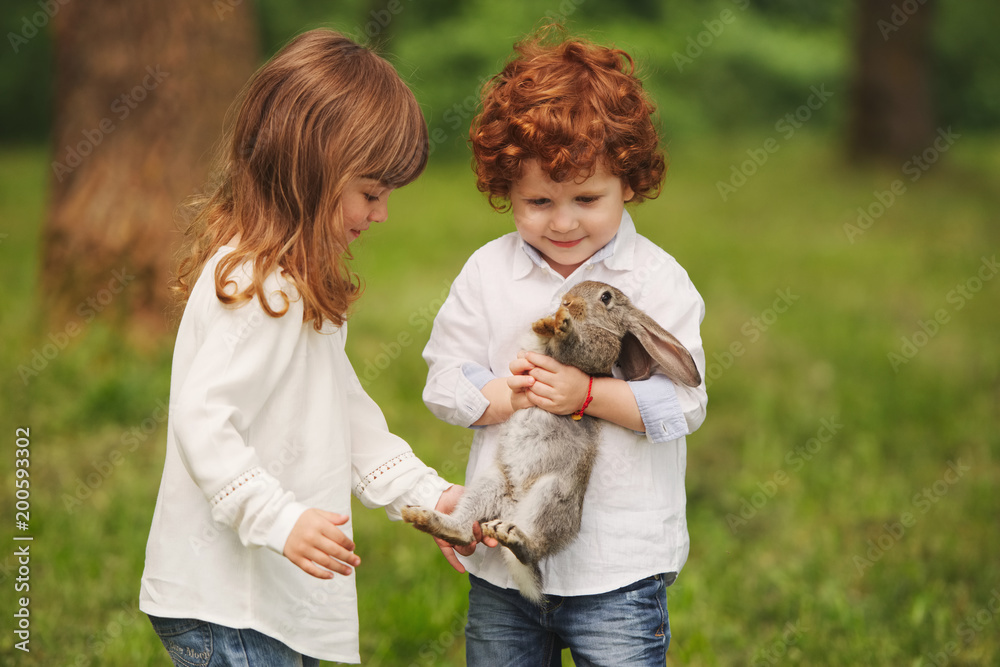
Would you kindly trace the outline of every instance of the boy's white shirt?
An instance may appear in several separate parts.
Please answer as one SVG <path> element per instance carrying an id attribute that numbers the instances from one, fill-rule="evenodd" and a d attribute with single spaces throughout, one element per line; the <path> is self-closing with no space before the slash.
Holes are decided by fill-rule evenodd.
<path id="1" fill-rule="evenodd" d="M 626 210 L 615 238 L 566 279 L 548 267 L 538 252 L 514 232 L 488 243 L 470 256 L 437 315 L 423 355 L 430 369 L 422 398 L 431 411 L 444 421 L 468 427 L 482 415 L 489 403 L 479 390 L 490 378 L 510 375 L 508 366 L 522 347 L 532 322 L 555 311 L 564 293 L 583 280 L 600 280 L 621 289 L 633 302 L 679 339 L 691 353 L 704 379 L 706 361 L 699 331 L 705 304 L 684 270 L 668 253 L 638 234 Z M 547 594 L 568 596 L 604 593 L 657 573 L 680 572 L 690 550 L 685 511 L 686 434 L 695 431 L 705 419 L 707 396 L 704 383 L 698 388 L 676 386 L 664 377 L 655 376 L 649 380 L 632 383 L 647 433 L 638 433 L 605 421 L 602 430 L 602 443 L 587 491 L 579 536 L 568 548 L 541 563 Z M 471 573 L 501 587 L 516 588 L 498 551 L 479 546 L 473 556 L 462 560 Z M 493 462 L 500 425 L 475 428 L 466 475 L 468 485 Z"/>
<path id="2" fill-rule="evenodd" d="M 380 409 L 363 389 L 345 353 L 346 327 L 326 326 L 321 333 L 302 321 L 303 307 L 293 286 L 275 273 L 264 282 L 273 309 L 285 308 L 278 289 L 292 298 L 283 317 L 269 317 L 255 300 L 236 309 L 223 306 L 216 297 L 213 276 L 218 261 L 231 248 L 222 248 L 208 263 L 192 291 L 178 331 L 173 361 L 165 464 L 148 543 L 140 596 L 140 610 L 155 616 L 198 619 L 237 628 L 253 628 L 308 656 L 343 662 L 359 662 L 357 604 L 354 575 L 321 580 L 306 574 L 281 554 L 290 531 L 303 511 L 310 507 L 350 515 L 352 492 L 366 507 L 385 507 L 390 519 L 398 519 L 401 508 L 408 504 L 434 506 L 449 484 L 417 459 L 406 442 L 389 432 Z M 250 279 L 244 266 L 233 276 L 241 287 Z M 352 536 L 350 521 L 339 529 Z"/>

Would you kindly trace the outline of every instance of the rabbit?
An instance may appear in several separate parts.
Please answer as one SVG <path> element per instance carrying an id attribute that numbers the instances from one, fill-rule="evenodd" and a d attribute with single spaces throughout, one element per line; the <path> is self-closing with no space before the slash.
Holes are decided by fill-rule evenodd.
<path id="1" fill-rule="evenodd" d="M 456 545 L 467 545 L 473 542 L 473 523 L 479 520 L 483 535 L 495 538 L 504 548 L 503 557 L 522 596 L 538 604 L 543 600 L 540 561 L 564 549 L 579 533 L 584 498 L 599 447 L 601 420 L 584 414 L 556 415 L 534 407 L 516 411 L 501 427 L 494 467 L 473 481 L 450 516 L 425 507 L 409 506 L 402 509 L 402 519 L 423 531 Z M 537 339 L 537 351 L 594 376 L 610 376 L 616 362 L 627 380 L 647 379 L 657 368 L 673 380 L 696 388 L 702 381 L 693 358 L 680 342 L 639 309 L 619 290 L 602 282 L 584 281 L 567 292 L 555 314 L 536 321 L 531 327 Z"/>

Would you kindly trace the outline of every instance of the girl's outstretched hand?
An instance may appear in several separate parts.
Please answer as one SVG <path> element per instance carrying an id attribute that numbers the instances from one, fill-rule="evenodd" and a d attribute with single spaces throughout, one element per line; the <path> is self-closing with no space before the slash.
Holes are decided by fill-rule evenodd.
<path id="1" fill-rule="evenodd" d="M 456 551 L 463 556 L 470 556 L 475 550 L 477 544 L 481 542 L 490 547 L 495 547 L 499 543 L 493 538 L 484 538 L 479 527 L 479 523 L 475 522 L 473 527 L 474 537 L 473 543 L 464 547 L 453 545 L 437 537 L 433 538 L 449 564 L 459 573 L 466 573 L 465 568 L 455 555 Z M 449 514 L 453 511 L 465 489 L 459 485 L 453 485 L 442 493 L 435 508 L 439 512 Z"/>
<path id="2" fill-rule="evenodd" d="M 338 528 L 349 520 L 349 516 L 310 508 L 299 517 L 285 543 L 283 555 L 308 574 L 321 579 L 332 579 L 335 574 L 350 575 L 352 571 L 351 566 L 356 567 L 361 563 L 360 558 L 353 552 L 356 544 Z"/>

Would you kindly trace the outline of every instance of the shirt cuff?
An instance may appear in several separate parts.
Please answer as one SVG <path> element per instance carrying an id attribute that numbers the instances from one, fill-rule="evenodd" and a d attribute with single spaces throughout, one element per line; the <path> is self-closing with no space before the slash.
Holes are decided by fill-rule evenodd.
<path id="1" fill-rule="evenodd" d="M 646 435 L 652 443 L 667 442 L 685 436 L 688 432 L 686 419 L 678 398 L 675 384 L 668 378 L 661 375 L 655 375 L 645 380 L 628 382 L 637 402 L 641 418 L 646 429 Z"/>
<path id="2" fill-rule="evenodd" d="M 397 516 L 390 516 L 390 518 L 398 518 L 399 511 L 404 507 L 409 505 L 435 508 L 442 494 L 454 484 L 437 475 L 434 470 L 428 468 L 428 474 L 411 490 L 401 495 L 397 501 L 392 504 L 392 508 Z"/>
<path id="3" fill-rule="evenodd" d="M 285 506 L 278 514 L 267 535 L 266 542 L 266 546 L 277 553 L 283 555 L 283 550 L 292 529 L 299 518 L 308 508 L 306 506 L 296 502 L 292 502 Z"/>
<path id="4" fill-rule="evenodd" d="M 464 377 L 472 383 L 480 392 L 484 386 L 496 377 L 493 373 L 481 365 L 471 362 L 467 362 L 462 365 L 461 370 Z"/>
<path id="5" fill-rule="evenodd" d="M 489 401 L 482 393 L 482 388 L 490 381 L 497 377 L 483 366 L 470 362 L 465 362 L 461 368 L 461 378 L 456 392 L 457 406 L 457 413 L 461 420 L 461 424 L 467 427 L 478 428 L 471 425 L 481 417 L 489 406 Z"/>

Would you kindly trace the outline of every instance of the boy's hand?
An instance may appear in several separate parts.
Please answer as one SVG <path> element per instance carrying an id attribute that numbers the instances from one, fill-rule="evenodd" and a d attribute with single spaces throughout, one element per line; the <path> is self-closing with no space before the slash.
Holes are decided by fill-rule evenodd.
<path id="1" fill-rule="evenodd" d="M 283 555 L 305 572 L 319 579 L 332 579 L 335 574 L 350 575 L 352 571 L 351 566 L 357 567 L 361 562 L 359 557 L 353 553 L 355 546 L 354 542 L 338 528 L 349 520 L 349 516 L 310 508 L 303 513 L 296 522 L 284 546 Z"/>
<path id="2" fill-rule="evenodd" d="M 529 374 L 536 366 L 525 358 L 523 351 L 508 365 L 512 375 L 505 380 L 511 393 L 510 401 L 513 412 L 534 406 L 528 395 L 532 387 L 535 383 L 535 379 Z"/>
<path id="3" fill-rule="evenodd" d="M 586 399 L 590 376 L 577 368 L 562 364 L 548 356 L 533 352 L 521 351 L 518 356 L 518 361 L 524 362 L 518 366 L 531 366 L 524 372 L 535 381 L 524 392 L 525 399 L 532 405 L 558 415 L 572 414 L 580 409 Z M 511 362 L 512 373 L 516 362 Z"/>

